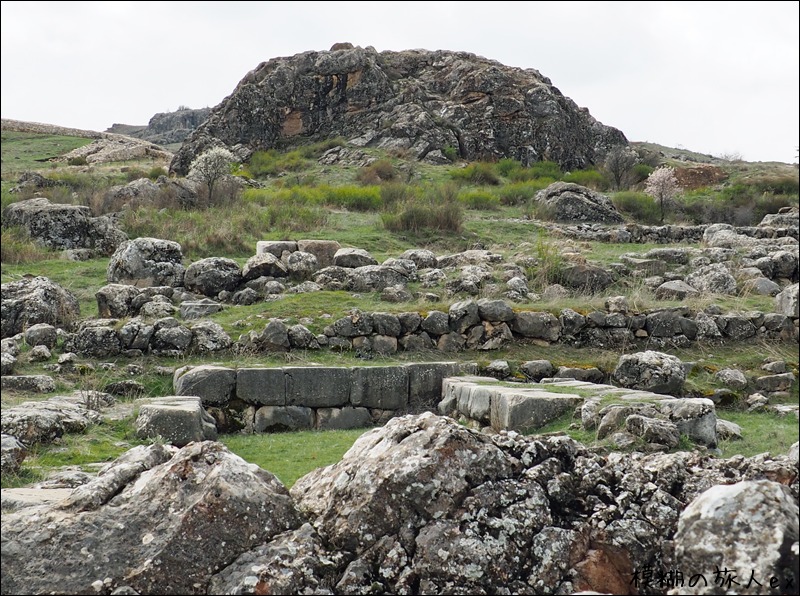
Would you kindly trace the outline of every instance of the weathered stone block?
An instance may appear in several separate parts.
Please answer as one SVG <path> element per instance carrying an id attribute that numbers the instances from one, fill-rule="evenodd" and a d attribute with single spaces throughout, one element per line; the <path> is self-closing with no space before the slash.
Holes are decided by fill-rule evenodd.
<path id="1" fill-rule="evenodd" d="M 286 388 L 285 375 L 282 368 L 240 368 L 236 374 L 236 398 L 250 404 L 258 404 L 266 406 L 286 406 Z"/>
<path id="2" fill-rule="evenodd" d="M 351 369 L 350 403 L 354 406 L 361 406 L 389 410 L 395 410 L 404 408 L 408 405 L 409 391 L 408 370 L 402 366 L 386 366 L 384 367 L 355 367 Z"/>
<path id="3" fill-rule="evenodd" d="M 344 406 L 349 403 L 351 382 L 351 369 L 342 367 L 284 367 L 286 387 L 286 405 L 298 405 L 316 408 Z"/>
<path id="4" fill-rule="evenodd" d="M 584 400 L 578 395 L 499 387 L 492 398 L 490 417 L 491 427 L 496 430 L 514 430 L 520 432 L 526 432 L 540 428 L 567 412 L 572 410 Z"/>
<path id="5" fill-rule="evenodd" d="M 173 378 L 173 387 L 177 396 L 198 396 L 204 405 L 213 405 L 217 406 L 226 404 L 235 396 L 236 380 L 237 374 L 235 370 L 224 367 L 209 365 L 202 365 L 190 369 L 180 368 L 175 371 Z"/>
<path id="6" fill-rule="evenodd" d="M 348 407 L 341 408 L 321 408 L 317 410 L 317 428 L 320 430 L 344 430 L 348 429 L 368 427 L 373 424 L 371 415 L 368 409 L 363 407 Z"/>
<path id="7" fill-rule="evenodd" d="M 202 406 L 200 397 L 194 396 L 166 396 L 151 399 L 140 406 L 139 413 L 136 422 L 136 435 L 141 438 L 160 438 L 166 442 L 177 446 L 182 447 L 193 441 L 213 440 L 217 439 L 217 431 L 212 419 L 205 411 Z"/>
<path id="8" fill-rule="evenodd" d="M 263 406 L 256 411 L 253 427 L 254 432 L 278 432 L 311 429 L 314 425 L 314 412 L 311 408 L 298 406 Z"/>

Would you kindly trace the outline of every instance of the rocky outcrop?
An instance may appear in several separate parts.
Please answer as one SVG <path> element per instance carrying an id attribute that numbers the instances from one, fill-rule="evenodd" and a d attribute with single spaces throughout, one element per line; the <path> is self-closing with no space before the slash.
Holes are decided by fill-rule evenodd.
<path id="1" fill-rule="evenodd" d="M 223 145 L 244 160 L 257 150 L 266 150 L 293 140 L 324 139 L 343 135 L 352 145 L 407 150 L 416 158 L 445 162 L 444 151 L 453 148 L 461 158 L 470 160 L 509 157 L 528 163 L 544 160 L 555 161 L 568 170 L 598 163 L 610 148 L 628 144 L 622 132 L 598 123 L 589 113 L 564 95 L 536 70 L 514 68 L 465 52 L 414 50 L 395 52 L 356 47 L 323 52 L 310 51 L 286 58 L 276 58 L 263 63 L 245 76 L 233 91 L 186 140 L 171 164 L 171 170 L 185 176 L 193 159 L 208 148 Z"/>
<path id="2" fill-rule="evenodd" d="M 13 203 L 6 208 L 3 215 L 3 227 L 19 226 L 25 229 L 34 240 L 46 247 L 54 250 L 91 249 L 102 255 L 110 255 L 123 242 L 127 240 L 127 236 L 108 216 L 92 217 L 90 209 L 84 206 L 51 203 L 47 198 L 39 197 Z"/>
<path id="3" fill-rule="evenodd" d="M 2 296 L 2 316 L 1 321 L 2 337 L 7 338 L 22 332 L 34 324 L 45 323 L 62 327 L 70 327 L 80 315 L 78 300 L 71 292 L 45 277 L 26 277 L 20 280 L 3 284 L 0 291 Z"/>
<path id="4" fill-rule="evenodd" d="M 586 590 L 613 594 L 649 593 L 640 570 L 653 569 L 653 577 L 674 568 L 672 540 L 681 548 L 701 536 L 696 545 L 714 544 L 736 549 L 741 535 L 743 553 L 757 554 L 771 573 L 781 553 L 790 572 L 797 564 L 790 542 L 796 539 L 798 486 L 796 461 L 784 456 L 720 460 L 696 453 L 602 455 L 563 436 L 525 437 L 513 432 L 489 435 L 467 429 L 451 419 L 427 414 L 398 418 L 363 435 L 337 464 L 316 470 L 297 481 L 289 492 L 269 473 L 244 462 L 217 442 L 193 443 L 180 450 L 157 445 L 132 449 L 63 501 L 2 515 L 2 593 L 10 593 L 345 593 L 470 593 L 566 594 Z M 697 505 L 683 511 L 691 501 L 715 485 L 736 485 L 744 480 L 766 488 L 748 491 L 722 486 L 745 497 L 718 510 L 747 513 L 749 523 L 704 522 L 715 507 Z M 681 560 L 710 574 L 719 553 L 682 550 Z M 757 538 L 750 528 L 751 505 L 770 519 Z M 700 526 L 692 528 L 692 516 L 701 513 Z M 766 546 L 763 553 L 749 545 Z"/>
<path id="5" fill-rule="evenodd" d="M 621 224 L 624 220 L 609 198 L 588 188 L 572 183 L 556 182 L 536 194 L 535 200 L 547 209 L 552 219 L 558 222 L 592 222 L 608 224 Z"/>
<path id="6" fill-rule="evenodd" d="M 169 145 L 183 142 L 196 128 L 202 124 L 211 112 L 211 108 L 192 109 L 188 108 L 180 108 L 173 112 L 158 113 L 153 116 L 146 126 L 134 126 L 116 123 L 105 132 L 126 135 L 160 145 Z"/>

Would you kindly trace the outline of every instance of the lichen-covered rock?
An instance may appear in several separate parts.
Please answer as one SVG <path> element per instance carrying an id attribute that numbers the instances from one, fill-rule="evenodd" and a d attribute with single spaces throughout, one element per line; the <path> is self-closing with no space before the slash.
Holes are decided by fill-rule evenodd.
<path id="1" fill-rule="evenodd" d="M 701 293 L 729 295 L 735 295 L 737 291 L 737 282 L 727 267 L 721 263 L 714 263 L 703 266 L 689 274 L 686 278 L 686 282 Z"/>
<path id="2" fill-rule="evenodd" d="M 211 257 L 202 259 L 193 263 L 185 270 L 184 285 L 188 290 L 210 297 L 216 297 L 221 291 L 234 291 L 242 281 L 242 270 L 234 260 L 220 257 Z"/>
<path id="3" fill-rule="evenodd" d="M 607 224 L 618 224 L 623 223 L 624 219 L 609 198 L 588 188 L 573 183 L 561 182 L 555 182 L 536 194 L 535 200 L 540 203 L 552 213 L 552 217 L 555 221 L 571 223 L 578 222 L 595 222 Z"/>
<path id="4" fill-rule="evenodd" d="M 44 401 L 32 402 L 25 402 L 16 406 L 2 408 L 2 433 L 13 436 L 26 445 L 32 445 L 38 443 L 49 443 L 68 433 L 79 433 L 85 431 L 90 425 L 99 423 L 101 419 L 99 412 L 89 407 L 88 404 L 62 398 L 52 398 Z"/>
<path id="5" fill-rule="evenodd" d="M 6 477 L 17 474 L 27 454 L 25 447 L 16 437 L 3 433 L 1 441 L 0 466 L 0 476 Z"/>
<path id="6" fill-rule="evenodd" d="M 671 590 L 669 594 L 720 594 L 719 582 L 713 581 L 715 570 L 729 570 L 728 574 L 721 574 L 723 584 L 729 577 L 744 587 L 751 577 L 762 586 L 751 585 L 763 594 L 783 594 L 793 590 L 799 580 L 797 543 L 800 535 L 797 498 L 784 485 L 767 480 L 737 482 L 731 485 L 712 487 L 693 500 L 681 514 L 675 539 L 675 565 L 687 578 L 698 574 L 707 576 L 709 586 L 699 582 L 694 586 L 683 585 Z M 737 578 L 731 578 L 730 573 L 737 574 Z"/>
<path id="7" fill-rule="evenodd" d="M 239 555 L 300 524 L 295 507 L 284 486 L 272 474 L 242 460 L 217 442 L 198 442 L 179 450 L 159 445 L 135 448 L 102 470 L 96 479 L 76 489 L 66 501 L 31 510 L 2 515 L 2 593 L 62 593 L 85 594 L 122 589 L 142 594 L 205 594 L 212 576 L 234 562 Z M 58 560 L 57 572 L 52 561 Z"/>
<path id="8" fill-rule="evenodd" d="M 85 206 L 52 203 L 46 198 L 39 197 L 12 203 L 4 210 L 2 227 L 21 226 L 27 230 L 31 237 L 48 248 L 59 250 L 78 249 L 93 249 L 103 255 L 111 255 L 121 243 L 127 240 L 127 235 L 123 232 L 107 217 L 92 217 L 90 208 Z"/>
<path id="9" fill-rule="evenodd" d="M 800 317 L 800 303 L 798 300 L 798 289 L 800 285 L 796 283 L 786 288 L 775 296 L 776 312 L 791 317 L 796 318 Z"/>
<path id="10" fill-rule="evenodd" d="M 118 283 L 140 287 L 163 286 L 182 286 L 185 272 L 182 262 L 183 258 L 181 246 L 176 242 L 153 238 L 141 237 L 121 243 L 110 259 L 107 269 L 106 275 L 108 283 Z"/>
<path id="11" fill-rule="evenodd" d="M 671 355 L 649 350 L 644 352 L 622 355 L 612 375 L 612 380 L 622 387 L 645 390 L 663 394 L 680 395 L 686 378 L 686 372 L 679 358 Z"/>
<path id="12" fill-rule="evenodd" d="M 252 151 L 269 149 L 286 140 L 343 136 L 356 146 L 407 149 L 416 159 L 440 159 L 445 148 L 457 147 L 463 160 L 509 157 L 527 164 L 543 160 L 555 161 L 568 170 L 599 162 L 611 147 L 628 145 L 622 132 L 602 125 L 558 91 L 547 78 L 534 70 L 514 68 L 465 52 L 415 50 L 396 52 L 357 47 L 326 52 L 305 52 L 291 57 L 268 60 L 246 75 L 234 90 L 186 140 L 170 166 L 174 172 L 185 176 L 193 159 L 211 146 L 224 145 L 246 159 Z"/>
<path id="13" fill-rule="evenodd" d="M 133 300 L 139 295 L 140 290 L 134 286 L 123 284 L 109 284 L 99 289 L 95 294 L 98 307 L 99 316 L 103 318 L 125 318 L 131 315 Z"/>
<path id="14" fill-rule="evenodd" d="M 16 281 L 2 284 L 0 291 L 2 298 L 2 306 L 0 324 L 3 338 L 7 338 L 22 332 L 27 328 L 40 323 L 44 323 L 60 327 L 70 327 L 81 314 L 77 298 L 68 290 L 45 277 L 38 277 L 29 277 Z"/>

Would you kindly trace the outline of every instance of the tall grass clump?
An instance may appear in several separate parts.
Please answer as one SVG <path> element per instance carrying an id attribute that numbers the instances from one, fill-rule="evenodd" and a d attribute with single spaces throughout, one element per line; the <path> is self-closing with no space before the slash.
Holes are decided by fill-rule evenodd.
<path id="1" fill-rule="evenodd" d="M 451 178 L 456 181 L 470 183 L 477 185 L 499 185 L 501 182 L 500 178 L 495 171 L 493 164 L 485 162 L 474 162 L 463 168 L 454 169 L 449 172 Z"/>
<path id="2" fill-rule="evenodd" d="M 326 187 L 322 190 L 324 194 L 324 202 L 329 205 L 356 211 L 379 211 L 382 206 L 381 192 L 379 186 L 367 186 L 363 187 L 355 186 L 343 186 L 339 187 Z"/>
<path id="3" fill-rule="evenodd" d="M 660 220 L 660 213 L 659 208 L 654 199 L 645 193 L 632 191 L 622 191 L 613 195 L 612 202 L 619 212 L 638 223 L 648 225 L 657 225 Z"/>
<path id="4" fill-rule="evenodd" d="M 384 227 L 388 230 L 394 232 L 419 232 L 424 231 L 461 232 L 464 216 L 462 206 L 457 199 L 458 193 L 451 184 L 444 184 L 429 189 L 423 197 L 408 199 L 381 214 L 381 220 Z"/>
<path id="5" fill-rule="evenodd" d="M 398 173 L 392 162 L 388 159 L 380 159 L 367 166 L 360 168 L 356 175 L 356 180 L 362 184 L 367 185 L 374 185 L 392 181 L 398 178 Z"/>
<path id="6" fill-rule="evenodd" d="M 578 170 L 565 174 L 562 178 L 563 181 L 577 184 L 599 191 L 606 190 L 610 187 L 610 181 L 602 172 L 591 169 L 587 170 Z"/>
<path id="7" fill-rule="evenodd" d="M 25 229 L 17 226 L 3 227 L 0 236 L 0 261 L 4 264 L 15 265 L 29 263 L 46 260 L 54 258 L 54 253 L 41 246 L 33 240 Z"/>
<path id="8" fill-rule="evenodd" d="M 462 193 L 457 198 L 466 208 L 476 210 L 490 210 L 488 211 L 498 210 L 500 206 L 500 200 L 496 195 L 484 190 L 475 190 Z"/>
<path id="9" fill-rule="evenodd" d="M 507 184 L 495 190 L 495 194 L 498 198 L 501 204 L 507 206 L 515 206 L 524 205 L 533 199 L 537 192 L 552 184 L 555 180 L 551 178 L 541 178 L 533 180 Z"/>

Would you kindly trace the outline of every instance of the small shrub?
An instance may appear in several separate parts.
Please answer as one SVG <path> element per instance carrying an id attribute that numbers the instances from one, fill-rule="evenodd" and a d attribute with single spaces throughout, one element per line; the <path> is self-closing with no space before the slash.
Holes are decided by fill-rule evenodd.
<path id="1" fill-rule="evenodd" d="M 359 169 L 356 178 L 360 183 L 370 185 L 379 184 L 397 179 L 398 173 L 389 159 L 382 159 Z"/>
<path id="2" fill-rule="evenodd" d="M 492 193 L 486 191 L 477 190 L 463 193 L 458 197 L 460 202 L 465 205 L 468 209 L 481 210 L 495 210 L 499 209 L 500 199 Z"/>
<path id="3" fill-rule="evenodd" d="M 527 169 L 531 174 L 531 179 L 542 178 L 551 178 L 557 180 L 561 178 L 562 174 L 561 168 L 557 163 L 550 161 L 543 161 L 539 162 L 536 162 L 530 165 Z"/>
<path id="4" fill-rule="evenodd" d="M 459 204 L 454 201 L 437 202 L 421 199 L 413 199 L 397 206 L 394 210 L 381 213 L 381 221 L 386 229 L 393 232 L 419 232 L 425 230 L 433 230 L 447 232 L 461 232 L 463 220 L 463 212 Z"/>
<path id="5" fill-rule="evenodd" d="M 578 184 L 598 191 L 607 190 L 610 186 L 609 180 L 604 174 L 596 170 L 579 170 L 563 175 L 563 181 Z"/>
<path id="6" fill-rule="evenodd" d="M 446 146 L 442 151 L 443 155 L 451 162 L 455 163 L 458 159 L 460 155 L 458 149 L 453 146 Z"/>
<path id="7" fill-rule="evenodd" d="M 617 192 L 611 199 L 615 207 L 624 215 L 639 223 L 647 225 L 655 225 L 659 223 L 660 214 L 659 207 L 653 198 L 645 193 L 630 191 Z"/>
<path id="8" fill-rule="evenodd" d="M 535 250 L 536 250 L 535 265 L 526 268 L 526 275 L 528 278 L 530 287 L 540 290 L 551 284 L 562 283 L 563 279 L 563 274 L 566 264 L 559 248 L 540 235 L 537 239 Z"/>
<path id="9" fill-rule="evenodd" d="M 391 182 L 380 186 L 380 195 L 384 208 L 390 208 L 402 202 L 410 199 L 415 196 L 415 188 L 407 184 L 396 182 Z"/>
<path id="10" fill-rule="evenodd" d="M 342 137 L 332 137 L 334 138 L 327 139 L 298 148 L 298 150 L 302 156 L 307 159 L 317 159 L 323 155 L 327 151 L 335 147 L 344 146 L 346 145 L 346 140 Z"/>
<path id="11" fill-rule="evenodd" d="M 325 203 L 355 211 L 377 211 L 381 209 L 382 205 L 381 195 L 379 187 L 375 186 L 362 187 L 350 186 L 345 186 L 341 187 L 329 187 L 325 189 Z"/>
<path id="12" fill-rule="evenodd" d="M 53 253 L 47 250 L 35 242 L 24 228 L 14 226 L 2 228 L 0 243 L 0 262 L 6 264 L 15 265 L 40 261 L 53 258 Z"/>
<path id="13" fill-rule="evenodd" d="M 478 185 L 497 185 L 501 183 L 500 179 L 496 173 L 492 164 L 485 162 L 475 162 L 464 168 L 456 169 L 450 171 L 450 175 L 454 180 L 472 183 Z"/>
<path id="14" fill-rule="evenodd" d="M 88 165 L 87 157 L 83 156 L 75 156 L 77 157 L 72 157 L 68 159 L 67 164 L 71 166 L 83 166 Z"/>
<path id="15" fill-rule="evenodd" d="M 504 158 L 495 163 L 495 168 L 498 174 L 505 177 L 509 177 L 513 172 L 522 168 L 522 164 L 518 161 L 513 159 L 508 158 Z"/>
<path id="16" fill-rule="evenodd" d="M 518 182 L 506 185 L 496 190 L 495 193 L 501 204 L 508 206 L 524 205 L 531 201 L 537 192 L 552 184 L 555 180 L 551 178 L 541 178 L 524 182 Z"/>
<path id="17" fill-rule="evenodd" d="M 168 175 L 168 171 L 162 166 L 154 166 L 147 172 L 146 177 L 151 180 L 156 181 L 159 177 Z"/>
<path id="18" fill-rule="evenodd" d="M 635 165 L 632 170 L 632 184 L 638 184 L 646 180 L 653 171 L 654 169 L 652 166 L 644 163 L 640 163 Z"/>

